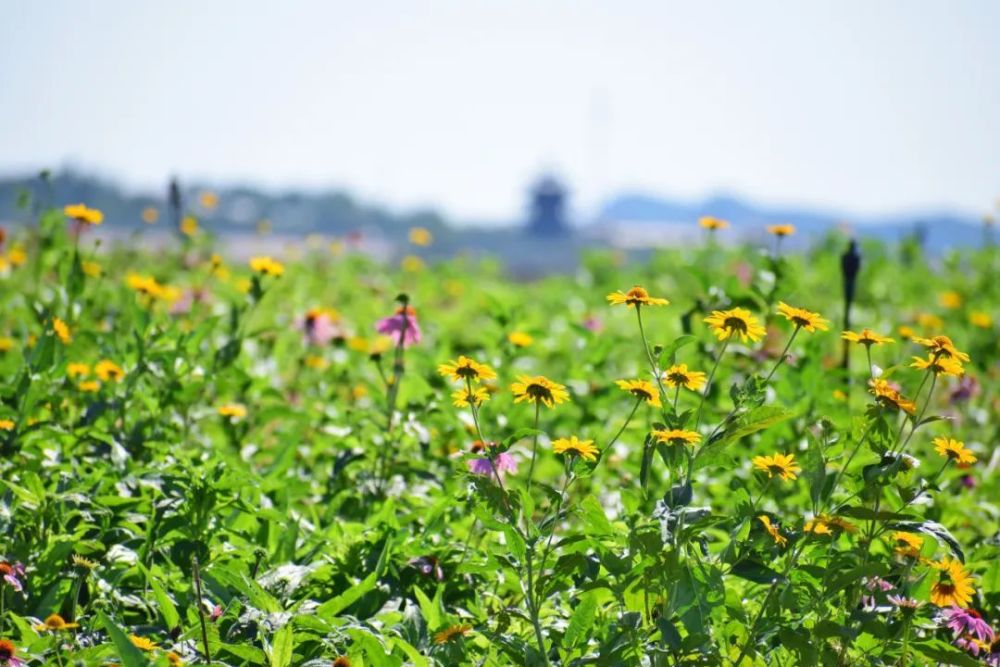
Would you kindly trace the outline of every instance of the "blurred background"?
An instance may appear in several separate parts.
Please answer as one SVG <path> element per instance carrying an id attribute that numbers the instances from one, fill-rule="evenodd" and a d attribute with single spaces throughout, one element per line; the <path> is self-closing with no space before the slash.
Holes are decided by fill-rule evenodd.
<path id="1" fill-rule="evenodd" d="M 595 245 L 632 249 L 688 243 L 699 238 L 698 217 L 713 214 L 733 223 L 720 240 L 762 239 L 765 224 L 794 223 L 799 244 L 834 230 L 893 239 L 915 234 L 931 249 L 981 242 L 1000 193 L 1000 2 L 982 1 L 712 2 L 468 1 L 274 2 L 63 2 L 6 4 L 0 29 L 0 225 L 18 225 L 31 214 L 16 204 L 28 199 L 60 205 L 81 200 L 106 212 L 106 237 L 156 239 L 178 226 L 169 214 L 169 184 L 174 181 L 182 214 L 208 233 L 226 236 L 233 253 L 280 247 L 306 239 L 346 238 L 369 252 L 390 255 L 404 247 L 414 226 L 431 232 L 430 258 L 460 251 L 497 254 L 524 271 L 572 265 L 579 249 Z"/>

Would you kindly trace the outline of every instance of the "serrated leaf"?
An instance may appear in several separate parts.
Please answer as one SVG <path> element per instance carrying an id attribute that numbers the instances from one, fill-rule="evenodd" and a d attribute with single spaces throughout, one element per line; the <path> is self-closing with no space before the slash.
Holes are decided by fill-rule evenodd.
<path id="1" fill-rule="evenodd" d="M 591 591 L 580 596 L 579 602 L 571 617 L 563 638 L 563 647 L 570 648 L 575 646 L 580 640 L 584 639 L 593 622 L 596 613 L 597 603 L 596 593 Z"/>
<path id="2" fill-rule="evenodd" d="M 114 645 L 116 653 L 122 661 L 124 667 L 147 667 L 149 663 L 142 651 L 133 644 L 126 633 L 116 624 L 102 611 L 98 611 L 97 616 L 106 630 Z"/>

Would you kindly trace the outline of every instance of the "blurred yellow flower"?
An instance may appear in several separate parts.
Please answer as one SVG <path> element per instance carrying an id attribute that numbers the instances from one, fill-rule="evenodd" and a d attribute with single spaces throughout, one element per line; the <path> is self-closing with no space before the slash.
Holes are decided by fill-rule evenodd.
<path id="1" fill-rule="evenodd" d="M 526 401 L 538 404 L 542 404 L 550 408 L 569 400 L 569 395 L 564 385 L 556 383 L 543 376 L 519 376 L 518 381 L 512 384 L 510 388 L 515 397 L 515 403 Z"/>
<path id="2" fill-rule="evenodd" d="M 963 442 L 954 439 L 943 437 L 938 437 L 933 440 L 936 453 L 960 464 L 971 464 L 976 462 L 976 458 L 969 449 L 965 447 Z"/>
<path id="3" fill-rule="evenodd" d="M 530 346 L 533 342 L 533 337 L 524 332 L 518 331 L 514 331 L 507 336 L 510 343 L 518 347 L 525 347 Z"/>
<path id="4" fill-rule="evenodd" d="M 112 381 L 119 382 L 123 379 L 125 374 L 123 369 L 118 365 L 112 361 L 107 359 L 103 359 L 96 364 L 94 369 L 97 376 L 104 381 Z"/>
<path id="5" fill-rule="evenodd" d="M 845 340 L 868 347 L 874 345 L 878 345 L 895 342 L 892 338 L 882 336 L 866 328 L 858 333 L 851 331 L 842 331 L 841 338 Z"/>
<path id="6" fill-rule="evenodd" d="M 247 410 L 243 405 L 234 403 L 232 404 L 224 404 L 218 407 L 217 410 L 218 414 L 224 417 L 237 419 L 244 418 L 247 414 Z"/>
<path id="7" fill-rule="evenodd" d="M 914 356 L 913 361 L 909 366 L 922 370 L 929 370 L 936 375 L 949 375 L 958 377 L 964 374 L 964 369 L 959 361 L 947 357 L 931 355 L 926 359 Z"/>
<path id="8" fill-rule="evenodd" d="M 625 305 L 630 308 L 643 305 L 654 306 L 664 306 L 670 303 L 667 299 L 663 298 L 650 297 L 648 293 L 643 287 L 636 285 L 626 293 L 618 291 L 608 294 L 606 298 L 611 305 Z"/>
<path id="9" fill-rule="evenodd" d="M 884 379 L 879 378 L 869 381 L 870 391 L 875 397 L 876 401 L 887 407 L 891 407 L 905 412 L 911 415 L 915 414 L 916 410 L 916 403 L 906 398 L 897 390 L 893 387 Z"/>
<path id="10" fill-rule="evenodd" d="M 98 225 L 102 223 L 104 218 L 103 214 L 100 210 L 92 209 L 81 203 L 81 204 L 68 205 L 64 207 L 63 211 L 66 216 L 80 223 L 92 225 Z"/>
<path id="11" fill-rule="evenodd" d="M 917 558 L 924 542 L 924 537 L 912 533 L 901 531 L 894 531 L 890 539 L 894 544 L 894 550 L 896 554 L 912 558 Z"/>
<path id="12" fill-rule="evenodd" d="M 138 636 L 133 634 L 134 635 L 129 635 L 129 639 L 134 646 L 144 651 L 152 651 L 156 649 L 158 645 L 147 638 Z"/>
<path id="13" fill-rule="evenodd" d="M 939 304 L 944 308 L 949 309 L 956 309 L 961 307 L 963 303 L 962 295 L 957 292 L 949 290 L 941 293 L 938 297 Z"/>
<path id="14" fill-rule="evenodd" d="M 987 329 L 992 327 L 993 323 L 992 317 L 987 313 L 983 311 L 972 311 L 969 316 L 969 320 L 972 325 L 981 328 Z"/>
<path id="15" fill-rule="evenodd" d="M 63 344 L 68 344 L 73 340 L 69 326 L 64 321 L 57 317 L 52 319 L 52 328 L 55 334 Z"/>
<path id="16" fill-rule="evenodd" d="M 496 379 L 496 373 L 489 365 L 478 362 L 461 354 L 457 360 L 443 363 L 438 366 L 438 372 L 439 374 L 452 380 L 461 382 L 470 381 L 477 383 L 482 380 Z"/>
<path id="17" fill-rule="evenodd" d="M 6 431 L 10 431 L 14 429 L 15 424 L 12 420 L 8 419 L 0 419 L 0 430 Z"/>
<path id="18" fill-rule="evenodd" d="M 269 256 L 259 256 L 251 258 L 249 262 L 250 268 L 258 274 L 274 276 L 281 276 L 284 272 L 284 266 L 280 263 L 274 260 Z"/>
<path id="19" fill-rule="evenodd" d="M 425 266 L 424 261 L 418 257 L 413 255 L 409 255 L 404 257 L 401 263 L 401 267 L 404 271 L 413 273 L 421 271 Z"/>
<path id="20" fill-rule="evenodd" d="M 702 437 L 699 432 L 677 429 L 670 429 L 668 430 L 656 430 L 652 431 L 653 438 L 658 442 L 670 445 L 679 445 L 692 446 L 697 444 L 701 441 Z"/>
<path id="21" fill-rule="evenodd" d="M 195 217 L 188 215 L 183 217 L 180 224 L 180 230 L 185 236 L 192 237 L 199 231 L 199 223 Z"/>
<path id="22" fill-rule="evenodd" d="M 711 315 L 703 319 L 720 341 L 735 336 L 739 336 L 743 342 L 756 342 L 766 334 L 766 330 L 749 310 L 742 308 L 735 308 L 730 310 L 720 311 L 713 311 Z"/>
<path id="23" fill-rule="evenodd" d="M 219 198 L 217 194 L 211 191 L 206 190 L 199 193 L 199 202 L 202 207 L 209 210 L 213 210 L 218 206 Z"/>
<path id="24" fill-rule="evenodd" d="M 778 224 L 774 225 L 768 225 L 766 228 L 768 233 L 781 237 L 789 236 L 795 233 L 796 229 L 794 225 L 788 224 Z"/>
<path id="25" fill-rule="evenodd" d="M 628 392 L 639 399 L 655 407 L 661 407 L 661 404 L 658 389 L 649 381 L 640 379 L 632 380 L 623 380 L 615 381 L 616 385 L 623 390 Z"/>
<path id="26" fill-rule="evenodd" d="M 828 330 L 829 322 L 819 314 L 800 308 L 790 306 L 783 302 L 779 302 L 777 310 L 779 314 L 783 316 L 798 328 L 802 328 L 809 332 L 814 332 L 818 330 L 824 331 Z"/>
<path id="27" fill-rule="evenodd" d="M 81 261 L 81 269 L 83 273 L 91 277 L 97 278 L 101 276 L 102 272 L 102 267 L 98 262 L 92 261 Z"/>
<path id="28" fill-rule="evenodd" d="M 317 370 L 323 370 L 329 365 L 326 359 L 320 356 L 314 355 L 307 355 L 304 360 L 305 365 L 309 368 Z"/>
<path id="29" fill-rule="evenodd" d="M 143 222 L 147 224 L 155 224 L 159 218 L 159 213 L 158 209 L 152 206 L 148 206 L 142 209 L 141 216 Z"/>
<path id="30" fill-rule="evenodd" d="M 763 525 L 766 531 L 778 546 L 785 546 L 788 541 L 786 537 L 781 534 L 777 526 L 773 524 L 767 515 L 759 515 L 757 518 Z"/>
<path id="31" fill-rule="evenodd" d="M 78 623 L 67 623 L 60 614 L 52 614 L 45 618 L 43 623 L 35 625 L 34 628 L 37 631 L 59 631 L 71 629 L 80 627 Z"/>
<path id="32" fill-rule="evenodd" d="M 67 376 L 71 378 L 82 377 L 89 375 L 90 371 L 90 367 L 87 363 L 73 362 L 67 363 L 66 372 Z"/>
<path id="33" fill-rule="evenodd" d="M 726 229 L 731 225 L 728 221 L 712 216 L 702 216 L 698 222 L 701 227 L 712 231 Z"/>
<path id="34" fill-rule="evenodd" d="M 923 328 L 934 331 L 939 330 L 944 326 L 943 320 L 937 315 L 930 313 L 922 313 L 917 314 L 916 319 L 917 323 Z"/>
<path id="35" fill-rule="evenodd" d="M 8 337 L 0 337 L 0 353 L 5 353 L 11 350 L 15 345 L 15 341 Z"/>
<path id="36" fill-rule="evenodd" d="M 485 387 L 475 387 L 470 391 L 468 387 L 457 390 L 451 394 L 454 406 L 459 408 L 468 407 L 472 405 L 478 406 L 490 399 L 489 390 Z"/>
<path id="37" fill-rule="evenodd" d="M 18 245 L 11 248 L 6 259 L 10 262 L 10 264 L 16 267 L 23 265 L 27 260 L 27 254 L 23 247 Z"/>
<path id="38" fill-rule="evenodd" d="M 962 362 L 970 362 L 969 355 L 957 349 L 950 338 L 944 335 L 939 335 L 929 338 L 913 337 L 913 342 L 927 347 L 929 352 L 934 355 L 950 359 L 955 359 Z"/>
<path id="39" fill-rule="evenodd" d="M 89 380 L 78 383 L 78 390 L 88 393 L 94 393 L 99 391 L 101 385 L 98 381 L 94 380 Z"/>
<path id="40" fill-rule="evenodd" d="M 414 227 L 409 230 L 409 239 L 412 244 L 419 246 L 428 246 L 432 243 L 433 237 L 430 231 L 423 227 Z"/>

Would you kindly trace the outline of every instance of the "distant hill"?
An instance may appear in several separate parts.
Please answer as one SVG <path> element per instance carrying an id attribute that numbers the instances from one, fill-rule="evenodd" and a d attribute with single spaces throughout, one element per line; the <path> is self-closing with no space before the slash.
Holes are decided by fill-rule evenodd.
<path id="1" fill-rule="evenodd" d="M 600 226 L 617 224 L 674 226 L 680 224 L 693 225 L 701 216 L 712 215 L 729 221 L 738 233 L 756 234 L 768 224 L 793 223 L 799 232 L 808 236 L 825 233 L 833 228 L 849 225 L 856 234 L 893 241 L 918 232 L 924 234 L 924 241 L 929 249 L 980 244 L 983 238 L 982 220 L 949 211 L 930 211 L 879 217 L 852 216 L 808 208 L 765 207 L 733 196 L 719 196 L 692 203 L 642 194 L 624 194 L 607 201 L 601 208 L 596 225 Z"/>

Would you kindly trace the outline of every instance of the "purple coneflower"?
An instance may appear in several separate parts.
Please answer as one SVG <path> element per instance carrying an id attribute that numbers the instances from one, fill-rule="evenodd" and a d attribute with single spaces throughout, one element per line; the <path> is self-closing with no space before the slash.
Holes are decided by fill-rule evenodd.
<path id="1" fill-rule="evenodd" d="M 21 579 L 25 576 L 25 571 L 24 566 L 20 563 L 13 563 L 4 561 L 0 563 L 0 574 L 3 578 L 3 581 L 10 585 L 15 591 L 22 592 L 23 586 Z"/>
<path id="2" fill-rule="evenodd" d="M 954 632 L 956 636 L 965 635 L 972 635 L 982 641 L 993 641 L 994 633 L 992 629 L 974 609 L 963 609 L 959 607 L 951 607 L 946 612 L 946 626 Z"/>
<path id="3" fill-rule="evenodd" d="M 488 458 L 469 459 L 468 466 L 471 473 L 480 475 L 489 476 L 493 475 L 493 466 L 495 465 L 497 472 L 501 477 L 507 472 L 516 473 L 517 469 L 517 461 L 514 456 L 506 452 L 499 453 L 493 462 Z"/>
<path id="4" fill-rule="evenodd" d="M 303 316 L 296 319 L 295 323 L 297 328 L 302 331 L 304 342 L 309 345 L 318 346 L 324 346 L 334 339 L 344 335 L 342 330 L 335 320 L 336 313 L 327 309 L 319 308 L 310 308 Z"/>
<path id="5" fill-rule="evenodd" d="M 888 595 L 887 597 L 888 601 L 901 610 L 915 610 L 922 606 L 923 603 L 915 599 L 899 595 Z"/>
<path id="6" fill-rule="evenodd" d="M 406 347 L 419 343 L 422 336 L 420 328 L 416 318 L 416 313 L 412 306 L 398 307 L 394 315 L 380 320 L 376 323 L 376 330 L 380 333 L 391 337 L 395 345 Z"/>

